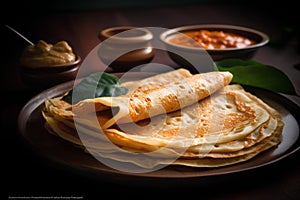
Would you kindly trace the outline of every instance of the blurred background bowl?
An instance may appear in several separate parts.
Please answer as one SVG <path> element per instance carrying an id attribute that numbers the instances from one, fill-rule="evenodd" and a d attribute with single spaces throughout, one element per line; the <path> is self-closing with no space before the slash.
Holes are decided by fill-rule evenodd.
<path id="1" fill-rule="evenodd" d="M 153 59 L 154 55 L 154 50 L 151 45 L 151 41 L 153 37 L 152 33 L 148 30 L 146 28 L 142 28 L 130 26 L 118 26 L 116 27 L 111 27 L 100 31 L 98 37 L 102 42 L 100 47 L 98 51 L 98 55 L 101 61 L 108 66 L 112 68 L 117 72 L 123 72 L 127 71 L 144 64 L 149 63 Z"/>
<path id="2" fill-rule="evenodd" d="M 165 44 L 168 54 L 173 61 L 182 67 L 189 68 L 194 68 L 193 64 L 188 61 L 195 61 L 195 63 L 209 59 L 206 57 L 211 57 L 212 61 L 216 61 L 229 58 L 251 59 L 257 53 L 258 49 L 266 45 L 269 41 L 269 37 L 264 33 L 254 29 L 246 27 L 232 25 L 212 24 L 203 24 L 201 25 L 197 25 L 183 26 L 167 30 L 160 35 L 160 40 Z M 210 49 L 202 47 L 192 37 L 186 36 L 187 31 L 188 32 L 200 31 L 201 30 L 214 31 L 238 35 L 254 41 L 254 43 L 248 46 L 236 47 L 232 47 L 218 48 Z M 174 42 L 176 37 L 184 37 L 183 41 L 182 38 Z M 189 44 L 187 46 L 187 40 L 189 40 L 189 43 L 194 43 L 193 45 Z M 203 71 L 210 71 L 208 68 Z"/>

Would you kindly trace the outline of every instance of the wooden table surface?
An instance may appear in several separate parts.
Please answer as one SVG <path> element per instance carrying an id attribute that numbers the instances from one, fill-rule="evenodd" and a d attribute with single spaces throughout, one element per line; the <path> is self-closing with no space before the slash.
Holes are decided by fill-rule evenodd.
<path id="1" fill-rule="evenodd" d="M 24 141 L 18 130 L 17 123 L 17 117 L 22 107 L 34 96 L 39 93 L 23 84 L 18 73 L 18 59 L 22 50 L 28 44 L 4 27 L 0 27 L 5 36 L 3 58 L 1 78 L 2 105 L 1 110 L 1 132 L 4 138 L 5 149 L 2 150 L 5 159 L 2 165 L 6 168 L 2 171 L 3 181 L 7 197 L 22 196 L 46 196 L 59 197 L 64 196 L 83 197 L 83 199 L 90 199 L 96 196 L 100 199 L 107 195 L 119 198 L 141 198 L 147 197 L 156 198 L 162 195 L 166 197 L 192 196 L 196 198 L 207 199 L 300 199 L 300 193 L 300 156 L 299 152 L 285 158 L 280 161 L 258 169 L 220 177 L 206 182 L 202 180 L 198 184 L 188 185 L 183 181 L 178 183 L 176 187 L 155 187 L 155 181 L 150 184 L 112 181 L 81 172 L 75 169 L 63 167 L 44 158 L 35 152 L 33 148 Z M 22 33 L 31 41 L 36 42 L 41 39 L 51 43 L 63 40 L 69 41 L 76 53 L 84 59 L 100 42 L 97 36 L 100 30 L 109 27 L 126 25 L 144 27 L 155 27 L 170 28 L 183 25 L 202 24 L 210 23 L 239 25 L 257 29 L 268 34 L 272 42 L 258 51 L 254 58 L 256 60 L 277 67 L 286 73 L 293 83 L 298 94 L 300 94 L 300 71 L 294 67 L 300 64 L 299 30 L 292 15 L 287 16 L 288 10 L 282 13 L 268 11 L 264 8 L 259 9 L 249 6 L 225 4 L 207 4 L 192 4 L 176 6 L 122 7 L 124 8 L 82 9 L 29 13 L 24 12 L 17 18 L 12 17 L 14 13 L 6 17 L 7 23 Z M 170 65 L 175 65 L 164 52 L 156 51 L 154 62 Z M 300 106 L 300 101 L 298 97 L 288 95 L 284 96 Z M 108 68 L 106 70 L 110 72 L 115 72 Z M 94 70 L 104 70 L 100 67 Z M 145 196 L 139 196 L 138 193 Z"/>

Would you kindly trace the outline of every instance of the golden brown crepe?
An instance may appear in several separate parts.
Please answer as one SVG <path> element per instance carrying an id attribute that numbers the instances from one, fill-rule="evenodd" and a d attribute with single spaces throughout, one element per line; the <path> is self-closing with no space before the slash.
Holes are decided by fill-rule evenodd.
<path id="1" fill-rule="evenodd" d="M 161 165 L 170 164 L 197 167 L 217 167 L 229 165 L 245 161 L 268 149 L 277 145 L 281 142 L 283 124 L 280 113 L 257 97 L 246 91 L 239 85 L 228 85 L 232 79 L 232 74 L 218 72 L 193 75 L 184 70 L 179 71 L 169 72 L 135 82 L 121 83 L 129 87 L 129 95 L 112 98 L 100 98 L 84 100 L 75 105 L 71 105 L 63 101 L 59 97 L 46 100 L 43 115 L 46 120 L 47 128 L 53 133 L 81 147 L 91 154 L 119 161 L 132 163 L 144 168 L 151 168 Z M 147 97 L 152 102 L 162 102 L 156 99 L 165 99 L 169 103 L 163 104 L 164 112 L 157 112 L 160 106 L 152 106 L 156 111 L 141 112 L 140 118 L 131 113 L 132 105 L 138 105 L 137 108 L 147 110 L 142 102 L 147 102 Z M 120 107 L 116 115 L 127 113 L 121 118 L 115 117 L 110 108 L 114 109 L 114 106 Z M 165 88 L 172 90 L 176 97 L 166 98 L 170 93 L 166 92 Z M 128 122 L 120 120 L 130 116 L 134 118 Z M 103 125 L 110 121 L 114 121 L 108 126 Z M 123 109 L 127 112 L 119 111 Z"/>
<path id="2" fill-rule="evenodd" d="M 92 99 L 88 99 L 81 101 L 72 107 L 74 113 L 80 115 L 84 113 L 93 113 L 105 110 L 109 108 L 118 108 L 118 112 L 109 120 L 104 122 L 101 127 L 105 129 L 111 126 L 117 122 L 122 123 L 135 122 L 155 116 L 163 113 L 167 113 L 178 110 L 207 97 L 230 83 L 232 79 L 232 74 L 228 72 L 207 72 L 209 73 L 198 74 L 178 79 L 172 78 L 172 81 L 168 83 L 160 82 L 152 82 L 147 84 L 136 82 L 137 87 L 134 91 L 130 90 L 129 94 L 117 97 L 103 97 Z M 163 77 L 168 76 L 167 72 Z"/>

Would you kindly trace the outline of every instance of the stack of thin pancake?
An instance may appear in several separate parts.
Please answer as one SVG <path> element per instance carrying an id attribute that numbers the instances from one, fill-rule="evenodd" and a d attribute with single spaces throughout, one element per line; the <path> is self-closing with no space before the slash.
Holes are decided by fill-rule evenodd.
<path id="1" fill-rule="evenodd" d="M 129 92 L 125 95 L 114 97 L 101 97 L 83 100 L 73 105 L 60 99 L 65 95 L 46 100 L 43 115 L 46 120 L 46 127 L 50 132 L 83 148 L 89 153 L 121 162 L 131 163 L 144 168 L 151 168 L 161 165 L 180 165 L 196 167 L 216 167 L 225 166 L 249 160 L 258 154 L 279 144 L 282 138 L 282 132 L 284 124 L 279 113 L 260 99 L 243 89 L 241 85 L 231 84 L 232 74 L 228 72 L 210 72 L 198 74 L 192 74 L 184 69 L 180 69 L 153 76 L 137 81 L 125 82 L 120 85 L 128 88 Z"/>

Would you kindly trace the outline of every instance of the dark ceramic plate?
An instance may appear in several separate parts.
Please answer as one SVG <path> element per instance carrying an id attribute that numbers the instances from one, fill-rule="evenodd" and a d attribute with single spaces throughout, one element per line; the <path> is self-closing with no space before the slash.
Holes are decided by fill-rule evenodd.
<path id="1" fill-rule="evenodd" d="M 283 139 L 281 144 L 276 148 L 265 151 L 252 159 L 245 162 L 229 166 L 218 168 L 213 168 L 203 169 L 180 166 L 169 166 L 153 172 L 145 173 L 132 173 L 122 172 L 111 168 L 101 163 L 89 154 L 85 153 L 82 149 L 76 148 L 70 143 L 60 138 L 48 133 L 44 126 L 45 121 L 40 113 L 44 106 L 43 103 L 46 98 L 51 98 L 62 94 L 71 88 L 75 82 L 71 81 L 56 86 L 42 92 L 33 98 L 24 106 L 19 115 L 18 123 L 20 132 L 27 142 L 34 147 L 35 150 L 45 157 L 63 166 L 75 168 L 83 172 L 94 173 L 101 178 L 107 177 L 111 180 L 132 180 L 142 179 L 159 180 L 160 184 L 167 180 L 175 184 L 178 179 L 185 181 L 213 177 L 220 175 L 226 175 L 251 170 L 271 164 L 280 160 L 296 152 L 300 147 L 299 129 L 300 119 L 300 108 L 294 103 L 281 95 L 267 91 L 255 88 L 247 88 L 245 89 L 261 98 L 271 106 L 277 109 L 282 114 L 285 125 L 283 132 Z M 131 76 L 136 78 L 136 73 Z M 139 78 L 143 77 L 139 73 Z"/>

